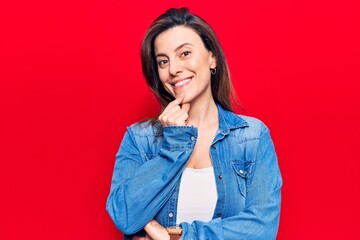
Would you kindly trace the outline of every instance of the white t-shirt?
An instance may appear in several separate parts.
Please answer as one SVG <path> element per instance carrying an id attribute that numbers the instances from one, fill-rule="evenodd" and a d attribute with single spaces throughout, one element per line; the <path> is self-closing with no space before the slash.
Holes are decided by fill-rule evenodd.
<path id="1" fill-rule="evenodd" d="M 181 178 L 181 180 L 178 200 L 177 215 L 177 219 L 176 223 L 179 224 L 182 222 L 186 222 L 191 224 L 194 220 L 198 220 L 208 222 L 212 219 L 216 205 L 217 199 L 218 199 L 216 185 L 214 174 L 213 167 L 199 169 L 185 168 Z"/>

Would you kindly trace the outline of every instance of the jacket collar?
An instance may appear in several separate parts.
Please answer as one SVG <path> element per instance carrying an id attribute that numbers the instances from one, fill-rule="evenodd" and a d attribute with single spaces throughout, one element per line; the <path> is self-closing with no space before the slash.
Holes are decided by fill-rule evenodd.
<path id="1" fill-rule="evenodd" d="M 219 103 L 216 103 L 218 109 L 219 123 L 219 130 L 222 134 L 227 135 L 230 131 L 230 130 L 239 128 L 243 127 L 247 127 L 249 126 L 247 122 L 242 118 L 238 115 L 230 111 L 226 110 L 221 107 Z"/>

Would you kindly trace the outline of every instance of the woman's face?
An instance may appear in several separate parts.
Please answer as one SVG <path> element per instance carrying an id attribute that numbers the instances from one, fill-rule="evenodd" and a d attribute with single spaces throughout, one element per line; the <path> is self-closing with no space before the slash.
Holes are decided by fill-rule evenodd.
<path id="1" fill-rule="evenodd" d="M 211 77 L 210 68 L 216 68 L 216 60 L 212 53 L 206 49 L 199 35 L 191 28 L 183 26 L 178 26 L 167 30 L 158 35 L 155 40 L 154 45 L 159 77 L 163 85 L 168 92 L 176 98 L 178 96 L 182 94 L 184 95 L 183 103 L 186 103 L 205 98 L 212 98 L 211 89 Z"/>

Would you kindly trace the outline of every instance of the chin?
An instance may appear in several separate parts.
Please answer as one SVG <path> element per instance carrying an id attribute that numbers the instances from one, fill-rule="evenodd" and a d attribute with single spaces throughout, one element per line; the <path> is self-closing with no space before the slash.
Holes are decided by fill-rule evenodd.
<path id="1" fill-rule="evenodd" d="M 182 104 L 191 103 L 192 99 L 191 97 L 185 95 L 184 100 L 183 99 Z"/>

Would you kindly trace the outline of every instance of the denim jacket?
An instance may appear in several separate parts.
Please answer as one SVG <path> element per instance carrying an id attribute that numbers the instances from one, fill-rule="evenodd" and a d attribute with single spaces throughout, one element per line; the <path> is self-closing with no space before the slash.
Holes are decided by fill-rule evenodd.
<path id="1" fill-rule="evenodd" d="M 218 198 L 213 217 L 210 222 L 195 221 L 191 224 L 187 223 L 181 223 L 183 230 L 182 239 L 231 239 L 264 240 L 276 238 L 279 222 L 282 179 L 279 169 L 275 150 L 267 127 L 260 121 L 254 118 L 234 114 L 218 106 L 219 128 L 211 146 L 210 151 L 216 182 Z M 128 127 L 117 154 L 110 192 L 107 202 L 107 210 L 118 229 L 125 234 L 125 239 L 131 239 L 132 234 L 139 235 L 144 227 L 151 219 L 155 219 L 164 227 L 176 225 L 177 204 L 181 175 L 194 148 L 198 135 L 197 128 L 193 126 L 169 126 L 161 127 L 160 123 L 152 125 L 148 122 L 141 122 Z"/>

